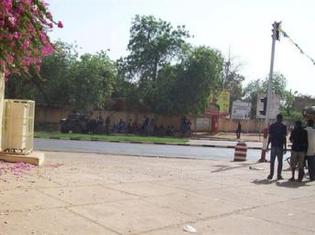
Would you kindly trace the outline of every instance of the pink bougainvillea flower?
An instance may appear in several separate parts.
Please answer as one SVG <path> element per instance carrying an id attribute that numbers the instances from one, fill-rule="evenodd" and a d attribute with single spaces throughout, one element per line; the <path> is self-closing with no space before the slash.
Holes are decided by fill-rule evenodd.
<path id="1" fill-rule="evenodd" d="M 24 50 L 28 48 L 30 45 L 30 41 L 29 40 L 25 40 L 22 45 L 22 49 Z"/>
<path id="2" fill-rule="evenodd" d="M 47 18 L 52 21 L 53 19 L 51 12 L 47 12 L 46 15 Z"/>
<path id="3" fill-rule="evenodd" d="M 14 32 L 13 35 L 14 40 L 15 39 L 19 39 L 20 35 L 20 33 L 18 32 Z"/>
<path id="4" fill-rule="evenodd" d="M 63 23 L 60 21 L 59 21 L 57 26 L 60 28 L 63 28 Z"/>
<path id="5" fill-rule="evenodd" d="M 8 20 L 10 24 L 12 27 L 16 26 L 16 18 L 12 16 L 7 18 L 9 19 Z"/>
<path id="6" fill-rule="evenodd" d="M 41 62 L 41 58 L 52 53 L 54 48 L 47 35 L 47 32 L 55 25 L 62 29 L 63 25 L 61 22 L 56 23 L 48 9 L 48 4 L 42 0 L 0 0 L 0 72 L 4 71 L 6 75 L 11 73 L 27 71 L 30 66 L 34 65 L 37 69 Z"/>

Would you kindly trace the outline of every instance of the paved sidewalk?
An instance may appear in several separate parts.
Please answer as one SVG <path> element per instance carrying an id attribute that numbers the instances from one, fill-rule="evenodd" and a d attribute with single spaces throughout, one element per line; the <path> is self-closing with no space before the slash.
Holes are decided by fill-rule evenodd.
<path id="1" fill-rule="evenodd" d="M 144 157 L 114 156 L 97 154 L 75 153 L 59 153 L 51 152 L 46 155 L 45 166 L 30 168 L 24 165 L 11 165 L 0 163 L 0 235 L 43 234 L 145 234 L 149 235 L 210 234 L 315 234 L 314 218 L 315 214 L 315 183 L 306 181 L 302 183 L 290 183 L 286 180 L 269 182 L 264 179 L 268 173 L 268 164 L 262 163 L 201 160 L 156 158 Z M 197 233 L 190 233 L 183 230 L 191 228 L 197 229 Z M 289 171 L 284 171 L 284 178 L 289 178 Z"/>

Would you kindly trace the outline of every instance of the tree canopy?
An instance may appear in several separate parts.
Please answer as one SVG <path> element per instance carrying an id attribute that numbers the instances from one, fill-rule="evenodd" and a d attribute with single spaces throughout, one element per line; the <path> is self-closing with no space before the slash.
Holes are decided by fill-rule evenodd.
<path id="1" fill-rule="evenodd" d="M 69 103 L 76 108 L 80 109 L 89 107 L 94 108 L 104 108 L 106 104 L 107 99 L 111 96 L 112 91 L 115 84 L 116 74 L 116 70 L 112 62 L 104 51 L 102 51 L 94 55 L 88 54 L 82 55 L 79 60 L 74 63 L 71 69 L 69 79 L 71 84 L 70 89 L 71 90 Z"/>
<path id="2" fill-rule="evenodd" d="M 53 44 L 54 51 L 42 60 L 40 73 L 36 73 L 33 67 L 29 73 L 17 75 L 12 74 L 7 82 L 6 94 L 8 98 L 33 99 L 41 104 L 63 106 L 65 105 L 78 110 L 89 110 L 95 108 L 104 109 L 109 100 L 115 98 L 121 98 L 127 102 L 127 110 L 142 110 L 165 114 L 175 114 L 179 115 L 203 113 L 208 105 L 211 95 L 217 95 L 224 89 L 230 91 L 231 103 L 237 99 L 244 99 L 252 102 L 252 112 L 251 117 L 255 117 L 256 113 L 257 95 L 261 93 L 266 94 L 267 90 L 268 79 L 259 79 L 252 81 L 243 89 L 242 84 L 245 78 L 239 72 L 239 66 L 233 62 L 225 60 L 220 51 L 206 46 L 192 46 L 188 41 L 190 35 L 184 26 L 173 26 L 169 22 L 150 16 L 142 16 L 136 15 L 132 22 L 130 30 L 130 39 L 127 46 L 129 54 L 113 62 L 104 51 L 92 54 L 87 53 L 79 55 L 75 45 L 59 41 Z M 281 111 L 288 116 L 295 115 L 293 108 L 294 99 L 296 95 L 294 91 L 286 90 L 286 79 L 281 73 L 276 73 L 272 82 L 273 91 L 281 97 Z"/>
<path id="3" fill-rule="evenodd" d="M 130 52 L 128 56 L 118 61 L 122 71 L 126 77 L 133 80 L 137 80 L 141 83 L 145 83 L 147 81 L 155 81 L 158 77 L 158 72 L 165 65 L 170 63 L 181 56 L 186 44 L 185 39 L 189 37 L 189 33 L 185 30 L 185 26 L 178 26 L 175 28 L 168 22 L 158 19 L 153 16 L 144 16 L 136 15 L 132 23 L 130 30 L 130 37 L 128 45 L 128 51 Z"/>
<path id="4" fill-rule="evenodd" d="M 170 114 L 183 114 L 203 112 L 208 103 L 211 91 L 218 87 L 218 83 L 222 82 L 223 59 L 221 54 L 216 50 L 205 47 L 193 47 L 185 40 L 190 37 L 189 33 L 184 26 L 178 26 L 174 28 L 170 23 L 156 18 L 152 16 L 141 16 L 137 15 L 132 23 L 130 31 L 130 38 L 128 46 L 129 55 L 123 58 L 118 61 L 118 72 L 121 80 L 129 81 L 130 87 L 133 87 L 132 92 L 137 94 L 135 99 L 128 99 L 137 102 L 147 107 L 153 112 Z"/>
<path id="5" fill-rule="evenodd" d="M 292 110 L 292 115 L 294 112 L 293 107 L 294 98 L 296 94 L 295 92 L 286 89 L 287 81 L 283 74 L 275 73 L 271 84 L 272 90 L 275 94 L 279 96 L 281 100 L 281 104 L 280 111 L 284 114 L 290 119 L 290 110 Z M 263 80 L 259 79 L 252 81 L 244 88 L 244 95 L 245 99 L 251 102 L 251 118 L 256 118 L 257 98 L 259 94 L 267 94 L 268 84 L 269 79 L 268 77 Z"/>
<path id="6" fill-rule="evenodd" d="M 74 45 L 58 42 L 54 45 L 56 49 L 53 54 L 44 58 L 41 67 L 40 74 L 34 72 L 30 74 L 12 76 L 7 82 L 7 87 L 6 94 L 8 98 L 14 98 L 35 99 L 38 103 L 53 106 L 69 106 L 76 109 L 83 110 L 95 108 L 104 108 L 107 100 L 111 95 L 116 81 L 116 68 L 114 62 L 110 60 L 106 53 L 102 51 L 95 54 L 84 54 L 79 57 Z"/>

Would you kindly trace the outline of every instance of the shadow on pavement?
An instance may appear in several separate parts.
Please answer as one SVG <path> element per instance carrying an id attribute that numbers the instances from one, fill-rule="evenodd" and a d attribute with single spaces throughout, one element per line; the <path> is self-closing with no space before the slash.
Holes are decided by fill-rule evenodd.
<path id="1" fill-rule="evenodd" d="M 296 188 L 310 186 L 310 185 L 305 184 L 308 183 L 304 181 L 302 182 L 295 182 L 285 181 L 283 182 L 276 182 L 276 185 L 280 187 Z"/>
<path id="2" fill-rule="evenodd" d="M 252 167 L 260 163 L 256 162 L 254 163 L 246 163 L 240 164 L 236 166 L 224 165 L 216 165 L 213 167 L 217 167 L 219 168 L 210 172 L 213 173 L 214 173 L 226 171 L 236 169 L 247 167 L 249 166 L 249 169 L 254 170 L 263 170 L 261 169 L 256 167 Z M 234 162 L 233 160 L 232 162 Z"/>
<path id="3" fill-rule="evenodd" d="M 257 179 L 253 181 L 251 182 L 258 185 L 266 184 L 265 185 L 271 184 L 277 182 L 277 180 L 272 180 L 264 179 L 260 180 Z"/>
<path id="4" fill-rule="evenodd" d="M 273 180 L 263 179 L 261 180 L 257 179 L 251 182 L 258 185 L 266 185 L 276 183 L 274 184 L 280 187 L 295 188 L 311 186 L 307 184 L 307 181 L 299 182 L 281 181 Z"/>

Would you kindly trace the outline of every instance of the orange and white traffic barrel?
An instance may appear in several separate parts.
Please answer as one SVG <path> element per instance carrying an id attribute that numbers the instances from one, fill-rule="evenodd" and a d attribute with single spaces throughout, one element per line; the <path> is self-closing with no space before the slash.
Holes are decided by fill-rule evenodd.
<path id="1" fill-rule="evenodd" d="M 236 145 L 235 148 L 234 161 L 246 161 L 247 151 L 247 146 L 245 142 L 243 142 L 239 141 Z"/>

